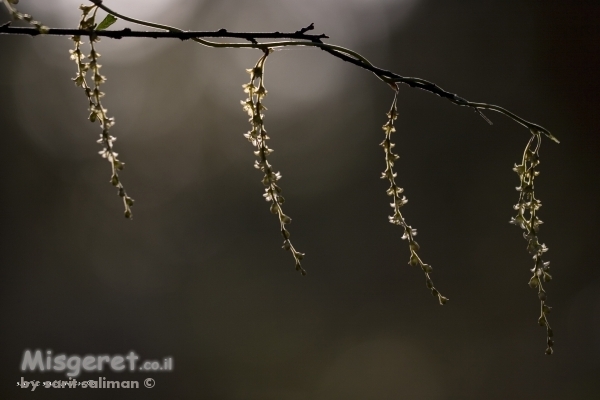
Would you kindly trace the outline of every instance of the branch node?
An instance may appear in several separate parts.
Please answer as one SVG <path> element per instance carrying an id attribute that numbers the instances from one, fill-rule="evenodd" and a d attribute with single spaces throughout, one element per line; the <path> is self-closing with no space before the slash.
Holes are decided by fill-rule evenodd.
<path id="1" fill-rule="evenodd" d="M 456 95 L 457 94 L 453 94 L 452 97 L 455 102 L 460 105 L 465 105 L 469 102 L 467 100 L 461 97 Z"/>
<path id="2" fill-rule="evenodd" d="M 297 34 L 302 34 L 306 33 L 306 32 L 314 29 L 314 23 L 311 23 L 310 25 L 306 27 L 301 29 L 301 30 L 294 32 Z"/>
<path id="3" fill-rule="evenodd" d="M 123 35 L 116 35 L 112 38 L 117 39 L 122 39 L 124 34 L 125 36 L 131 33 L 131 29 L 129 28 L 125 28 L 120 31 Z"/>

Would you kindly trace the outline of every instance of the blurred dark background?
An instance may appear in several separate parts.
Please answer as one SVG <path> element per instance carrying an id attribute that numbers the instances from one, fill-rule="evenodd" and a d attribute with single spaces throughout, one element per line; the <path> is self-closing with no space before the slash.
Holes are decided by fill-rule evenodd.
<path id="1" fill-rule="evenodd" d="M 196 30 L 296 31 L 314 21 L 317 32 L 331 35 L 329 42 L 354 48 L 380 67 L 429 80 L 468 99 L 498 104 L 551 130 L 562 143 L 543 142 L 536 192 L 542 203 L 540 240 L 548 245 L 554 281 L 546 285 L 556 342 L 554 356 L 545 356 L 545 331 L 537 325 L 539 301 L 527 284 L 532 264 L 520 229 L 508 224 L 518 197 L 518 177 L 510 168 L 520 160 L 529 132 L 500 114 L 488 112 L 492 127 L 472 112 L 427 93 L 402 86 L 397 125 L 398 181 L 410 201 L 403 211 L 410 225 L 417 228 L 422 258 L 434 266 L 433 282 L 451 301 L 442 308 L 426 289 L 422 272 L 407 264 L 409 253 L 400 229 L 386 222 L 391 210 L 380 173 L 384 168 L 381 128 L 394 93 L 371 74 L 314 49 L 295 49 L 273 53 L 266 65 L 266 125 L 275 151 L 270 160 L 283 177 L 281 182 L 294 245 L 305 253 L 306 278 L 295 272 L 290 254 L 282 250 L 277 220 L 262 197 L 261 174 L 253 168 L 252 146 L 242 137 L 249 125 L 239 103 L 245 96 L 241 87 L 261 52 L 253 50 L 212 49 L 176 40 L 103 40 L 99 45 L 106 77 L 104 104 L 115 119 L 116 150 L 127 165 L 121 176 L 135 203 L 133 221 L 124 220 L 121 202 L 110 183 L 110 165 L 98 155 L 98 126 L 88 123 L 85 96 L 69 79 L 75 75 L 75 64 L 67 58 L 72 43 L 65 38 L 0 36 L 1 228 L 0 321 L 2 398 L 313 399 L 597 399 L 600 392 L 600 280 L 598 270 L 599 79 L 600 5 L 597 1 L 451 1 L 445 0 L 365 1 L 182 1 L 104 1 L 109 6 L 137 16 Z M 15 386 L 20 378 L 46 380 L 65 379 L 65 373 L 22 373 L 19 368 L 24 349 L 48 349 L 69 355 L 138 353 L 142 359 L 175 358 L 172 373 L 83 373 L 78 379 L 156 379 L 156 388 L 132 390 L 37 389 L 34 394 Z M 50 26 L 77 26 L 79 1 L 22 0 L 18 7 Z M 0 22 L 10 19 L 2 9 Z"/>

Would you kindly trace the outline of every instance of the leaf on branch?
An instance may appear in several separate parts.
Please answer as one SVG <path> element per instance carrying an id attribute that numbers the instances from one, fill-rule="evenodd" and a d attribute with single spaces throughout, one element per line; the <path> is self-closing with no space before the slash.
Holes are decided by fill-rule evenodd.
<path id="1" fill-rule="evenodd" d="M 118 19 L 114 15 L 110 14 L 108 14 L 97 27 L 96 30 L 99 31 L 104 30 L 108 28 L 115 23 Z"/>

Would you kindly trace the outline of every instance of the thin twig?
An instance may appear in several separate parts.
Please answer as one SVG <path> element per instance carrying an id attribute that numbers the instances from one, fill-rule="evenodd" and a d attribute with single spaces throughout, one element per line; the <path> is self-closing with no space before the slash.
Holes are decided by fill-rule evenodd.
<path id="1" fill-rule="evenodd" d="M 421 89 L 437 95 L 446 99 L 457 105 L 470 107 L 476 110 L 485 109 L 496 111 L 508 117 L 529 129 L 542 133 L 555 142 L 559 143 L 558 139 L 551 134 L 548 130 L 539 125 L 530 122 L 522 118 L 502 107 L 492 104 L 473 102 L 469 101 L 455 94 L 445 90 L 434 83 L 419 78 L 409 77 L 404 77 L 393 72 L 370 65 L 332 49 L 323 46 L 320 48 L 336 57 L 370 71 L 381 77 L 386 77 L 388 82 L 397 82 L 405 84 L 413 88 Z M 486 122 L 490 123 L 489 119 L 485 118 Z"/>
<path id="2" fill-rule="evenodd" d="M 360 54 L 344 47 L 323 43 L 321 39 L 329 38 L 325 35 L 306 35 L 307 31 L 314 29 L 313 23 L 307 27 L 292 33 L 270 32 L 228 32 L 225 28 L 212 32 L 187 32 L 175 27 L 140 20 L 122 15 L 103 5 L 101 0 L 89 0 L 105 11 L 129 22 L 166 31 L 160 32 L 134 31 L 128 28 L 118 31 L 94 31 L 94 35 L 119 39 L 126 37 L 168 38 L 190 39 L 208 47 L 231 48 L 254 48 L 261 49 L 294 46 L 305 46 L 318 47 L 336 57 L 374 73 L 380 79 L 395 89 L 395 83 L 401 83 L 430 92 L 448 100 L 456 105 L 469 107 L 475 109 L 488 123 L 492 122 L 479 111 L 483 109 L 499 112 L 525 127 L 530 131 L 542 133 L 555 142 L 560 143 L 549 131 L 541 126 L 524 119 L 504 108 L 496 105 L 469 101 L 451 92 L 445 90 L 434 83 L 423 79 L 412 77 L 405 77 L 388 70 L 376 67 Z M 0 29 L 0 34 L 24 34 L 34 36 L 40 35 L 39 30 L 32 28 L 14 28 L 4 25 Z M 88 36 L 92 33 L 85 31 L 53 28 L 45 30 L 45 34 L 54 35 L 75 35 Z M 206 41 L 202 37 L 217 38 L 236 38 L 248 40 L 250 43 L 221 43 Z M 292 41 L 258 43 L 256 39 L 292 39 Z"/>
<path id="3" fill-rule="evenodd" d="M 182 32 L 170 31 L 135 31 L 128 28 L 120 30 L 110 30 L 94 31 L 94 34 L 99 37 L 106 37 L 114 39 L 119 39 L 127 37 L 157 38 L 176 38 L 182 40 L 186 40 L 203 37 L 212 38 L 236 38 L 249 40 L 254 39 L 289 39 L 306 40 L 310 41 L 327 38 L 329 37 L 324 34 L 316 35 L 306 34 L 302 31 L 290 32 L 230 32 L 225 29 L 221 29 L 217 31 L 186 31 Z M 11 27 L 8 23 L 0 26 L 0 34 L 37 36 L 42 34 L 37 29 L 26 27 Z M 56 36 L 89 36 L 92 32 L 88 30 L 70 29 L 51 28 L 43 35 Z"/>
<path id="4" fill-rule="evenodd" d="M 536 124 L 532 123 L 501 107 L 492 104 L 471 102 L 450 92 L 445 91 L 435 84 L 419 78 L 413 78 L 403 77 L 390 71 L 376 67 L 360 54 L 352 50 L 340 46 L 323 43 L 320 39 L 314 39 L 311 43 L 290 41 L 258 44 L 252 43 L 217 43 L 197 38 L 191 39 L 208 47 L 243 48 L 258 48 L 263 50 L 289 46 L 317 46 L 335 56 L 372 72 L 396 91 L 396 83 L 399 82 L 431 92 L 447 99 L 460 106 L 466 106 L 476 109 L 487 109 L 499 112 L 512 119 L 532 131 L 542 133 L 555 142 L 560 143 L 548 130 Z M 103 5 L 101 0 L 88 0 L 103 10 L 117 17 L 136 24 L 171 31 L 184 32 L 178 28 L 137 19 L 120 14 Z M 311 23 L 308 28 L 315 28 Z"/>

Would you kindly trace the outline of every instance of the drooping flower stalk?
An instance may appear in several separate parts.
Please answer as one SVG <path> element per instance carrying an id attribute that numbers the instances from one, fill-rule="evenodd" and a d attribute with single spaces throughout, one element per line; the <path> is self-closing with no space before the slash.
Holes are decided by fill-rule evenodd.
<path id="1" fill-rule="evenodd" d="M 18 2 L 18 0 L 2 0 L 5 6 L 10 13 L 13 19 L 17 20 L 21 20 L 26 22 L 35 27 L 42 34 L 49 32 L 49 28 L 33 18 L 32 15 L 23 13 L 17 10 L 15 6 Z"/>
<path id="2" fill-rule="evenodd" d="M 83 43 L 80 36 L 71 37 L 75 44 L 75 49 L 70 50 L 71 58 L 77 65 L 77 75 L 73 80 L 77 86 L 82 87 L 88 100 L 90 113 L 88 119 L 93 123 L 98 121 L 102 130 L 100 138 L 97 142 L 103 145 L 103 149 L 98 153 L 110 162 L 112 171 L 110 183 L 118 189 L 118 195 L 122 198 L 125 210 L 124 214 L 127 219 L 133 218 L 131 208 L 134 202 L 132 198 L 128 196 L 118 174 L 126 165 L 117 158 L 118 154 L 113 150 L 113 144 L 116 138 L 108 133 L 114 125 L 114 118 L 107 116 L 107 109 L 102 106 L 101 99 L 104 95 L 99 88 L 107 79 L 100 72 L 101 65 L 97 62 L 101 55 L 95 50 L 95 44 L 101 40 L 91 32 L 90 37 L 90 47 L 89 62 L 85 62 L 86 57 L 82 52 L 81 47 Z M 95 19 L 98 6 L 80 6 L 82 13 L 78 29 L 93 31 L 96 26 Z M 92 73 L 93 87 L 88 84 L 86 77 L 88 71 Z"/>
<path id="3" fill-rule="evenodd" d="M 384 148 L 386 167 L 380 178 L 389 180 L 390 186 L 386 192 L 394 201 L 390 204 L 394 211 L 389 218 L 390 223 L 402 227 L 404 231 L 402 238 L 408 240 L 409 244 L 410 254 L 409 264 L 413 266 L 419 266 L 423 271 L 425 275 L 427 288 L 431 291 L 432 295 L 438 298 L 440 305 L 444 305 L 448 300 L 435 288 L 430 276 L 433 270 L 431 265 L 424 263 L 417 253 L 420 248 L 414 237 L 417 233 L 417 230 L 408 225 L 401 213 L 400 208 L 405 205 L 408 201 L 405 196 L 400 197 L 404 190 L 396 184 L 395 179 L 397 175 L 393 169 L 394 163 L 400 157 L 391 150 L 396 146 L 391 140 L 391 134 L 395 132 L 394 123 L 398 116 L 397 109 L 397 97 L 398 89 L 396 88 L 393 101 L 390 110 L 387 114 L 389 120 L 382 126 L 386 136 L 384 140 L 380 145 Z"/>
<path id="4" fill-rule="evenodd" d="M 543 255 L 548 249 L 545 245 L 540 243 L 538 236 L 539 227 L 543 222 L 538 218 L 537 213 L 542 204 L 540 200 L 535 197 L 534 186 L 534 179 L 540 172 L 535 168 L 541 163 L 539 154 L 541 142 L 541 133 L 531 129 L 532 136 L 526 145 L 521 164 L 515 164 L 514 170 L 519 176 L 521 185 L 515 189 L 520 193 L 518 203 L 514 205 L 517 215 L 511 218 L 510 223 L 520 227 L 525 231 L 523 235 L 527 242 L 527 249 L 534 261 L 534 266 L 530 271 L 534 274 L 529 281 L 529 287 L 537 289 L 540 302 L 540 316 L 538 320 L 539 325 L 546 328 L 547 334 L 547 342 L 546 355 L 553 355 L 553 332 L 548 321 L 547 315 L 552 309 L 546 304 L 547 296 L 543 286 L 543 282 L 549 282 L 552 278 L 548 272 L 550 262 L 543 262 Z"/>
<path id="5" fill-rule="evenodd" d="M 281 178 L 281 174 L 274 171 L 267 158 L 273 151 L 267 144 L 268 137 L 264 124 L 264 116 L 263 111 L 267 109 L 263 104 L 263 100 L 267 93 L 264 84 L 265 61 L 270 53 L 271 49 L 264 49 L 264 54 L 252 69 L 247 70 L 251 77 L 250 82 L 243 85 L 244 91 L 248 94 L 248 98 L 240 103 L 248 114 L 252 129 L 244 135 L 253 145 L 257 150 L 253 152 L 258 158 L 253 166 L 264 173 L 262 182 L 265 187 L 265 200 L 271 203 L 270 210 L 273 214 L 277 215 L 280 223 L 280 231 L 284 239 L 283 248 L 291 252 L 295 261 L 295 269 L 305 276 L 306 272 L 301 265 L 304 254 L 295 249 L 290 240 L 290 233 L 285 226 L 291 223 L 291 218 L 284 214 L 282 207 L 285 200 L 281 194 L 282 190 L 277 183 Z M 258 87 L 254 83 L 258 81 Z"/>

